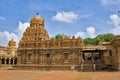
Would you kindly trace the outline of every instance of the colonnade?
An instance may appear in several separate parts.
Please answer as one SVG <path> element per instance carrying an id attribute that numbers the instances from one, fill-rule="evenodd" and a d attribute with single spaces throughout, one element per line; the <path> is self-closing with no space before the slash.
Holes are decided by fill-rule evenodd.
<path id="1" fill-rule="evenodd" d="M 4 57 L 0 57 L 0 65 L 12 65 L 17 64 L 17 58 L 10 58 Z"/>

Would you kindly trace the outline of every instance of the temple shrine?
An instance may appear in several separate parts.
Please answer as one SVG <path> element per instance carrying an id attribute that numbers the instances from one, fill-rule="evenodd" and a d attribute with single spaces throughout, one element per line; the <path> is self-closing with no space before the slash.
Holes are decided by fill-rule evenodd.
<path id="1" fill-rule="evenodd" d="M 16 69 L 29 70 L 70 70 L 72 69 L 82 71 L 97 71 L 106 69 L 115 70 L 120 70 L 120 35 L 116 35 L 116 37 L 110 42 L 102 42 L 98 45 L 84 45 L 82 40 L 80 37 L 76 38 L 74 36 L 72 37 L 68 37 L 60 39 L 51 39 L 44 25 L 46 21 L 37 14 L 30 20 L 30 25 L 25 31 L 23 34 L 23 36 L 19 42 L 15 58 L 15 65 L 11 65 Z M 3 62 L 2 58 L 1 61 Z M 11 62 L 12 64 L 14 63 L 12 62 Z M 11 45 L 10 43 L 9 45 Z"/>

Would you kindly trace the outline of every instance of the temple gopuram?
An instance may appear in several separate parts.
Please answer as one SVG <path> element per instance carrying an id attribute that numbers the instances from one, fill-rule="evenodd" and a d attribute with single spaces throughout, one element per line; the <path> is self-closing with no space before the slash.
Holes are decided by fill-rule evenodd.
<path id="1" fill-rule="evenodd" d="M 110 42 L 102 42 L 98 45 L 84 45 L 82 40 L 80 37 L 76 38 L 73 36 L 74 37 L 69 37 L 58 39 L 51 39 L 44 25 L 45 25 L 45 20 L 42 18 L 37 14 L 30 20 L 30 25 L 25 31 L 18 45 L 19 45 L 17 49 L 17 55 L 16 64 L 12 66 L 14 69 L 27 70 L 69 70 L 88 71 L 92 71 L 111 70 L 120 70 L 120 35 L 118 35 Z"/>

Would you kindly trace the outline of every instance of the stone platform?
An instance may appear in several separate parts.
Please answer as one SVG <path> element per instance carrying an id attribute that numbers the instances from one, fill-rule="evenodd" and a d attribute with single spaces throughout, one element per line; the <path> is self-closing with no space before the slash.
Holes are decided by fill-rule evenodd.
<path id="1" fill-rule="evenodd" d="M 18 65 L 12 66 L 17 70 L 39 70 L 44 71 L 57 70 L 78 70 L 78 72 L 81 68 L 81 66 L 79 65 L 34 65 L 30 64 L 32 65 Z"/>

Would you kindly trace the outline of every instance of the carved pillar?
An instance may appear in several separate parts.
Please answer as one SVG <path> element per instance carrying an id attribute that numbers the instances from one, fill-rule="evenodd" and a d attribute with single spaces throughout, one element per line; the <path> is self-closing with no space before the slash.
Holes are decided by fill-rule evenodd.
<path id="1" fill-rule="evenodd" d="M 84 52 L 81 52 L 81 59 L 84 60 L 84 56 L 83 58 Z"/>
<path id="2" fill-rule="evenodd" d="M 100 53 L 101 58 L 101 62 L 104 63 L 104 55 L 103 51 L 98 52 Z"/>
<path id="3" fill-rule="evenodd" d="M 79 59 L 78 64 L 81 64 L 81 53 L 79 51 L 78 57 L 78 61 Z"/>
<path id="4" fill-rule="evenodd" d="M 37 51 L 36 54 L 37 52 L 36 57 L 36 64 L 39 64 L 39 53 L 37 49 Z"/>
<path id="5" fill-rule="evenodd" d="M 34 49 L 33 60 L 32 62 L 34 63 L 32 64 L 36 64 L 36 60 L 35 57 L 36 59 L 36 54 L 34 53 L 36 53 Z"/>
<path id="6" fill-rule="evenodd" d="M 46 55 L 42 54 L 42 63 L 46 62 L 43 60 L 45 60 L 45 56 Z"/>
<path id="7" fill-rule="evenodd" d="M 52 64 L 55 64 L 55 54 L 53 52 L 52 57 Z"/>
<path id="8" fill-rule="evenodd" d="M 40 54 L 40 64 L 42 64 L 43 60 L 43 56 L 42 58 L 43 54 Z"/>
<path id="9" fill-rule="evenodd" d="M 17 60 L 18 58 L 17 63 L 20 64 L 20 55 L 18 50 L 17 58 Z M 13 63 L 12 62 L 12 64 L 13 64 Z"/>
<path id="10" fill-rule="evenodd" d="M 9 58 L 9 60 L 8 64 L 11 64 L 11 58 Z"/>
<path id="11" fill-rule="evenodd" d="M 2 58 L 0 56 L 0 66 L 2 63 Z"/>
<path id="12" fill-rule="evenodd" d="M 18 55 L 18 62 L 17 60 L 18 64 L 21 64 L 20 55 Z"/>
<path id="13" fill-rule="evenodd" d="M 5 58 L 4 63 L 6 66 L 6 62 L 7 58 Z"/>
<path id="14" fill-rule="evenodd" d="M 92 61 L 94 64 L 94 52 L 92 52 Z"/>
<path id="15" fill-rule="evenodd" d="M 118 70 L 120 70 L 120 47 L 118 47 Z"/>
<path id="16" fill-rule="evenodd" d="M 40 59 L 39 50 L 37 53 L 37 64 L 39 64 Z"/>
<path id="17" fill-rule="evenodd" d="M 14 66 L 15 62 L 15 58 L 13 58 L 13 62 L 12 62 Z"/>

